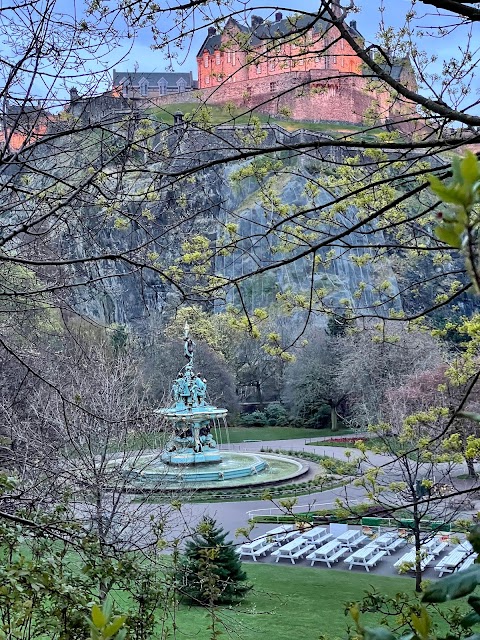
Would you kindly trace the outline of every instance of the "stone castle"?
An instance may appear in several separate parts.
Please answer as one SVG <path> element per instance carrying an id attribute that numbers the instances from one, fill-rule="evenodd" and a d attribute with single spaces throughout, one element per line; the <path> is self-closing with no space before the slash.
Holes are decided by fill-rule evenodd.
<path id="1" fill-rule="evenodd" d="M 64 109 L 83 124 L 115 121 L 134 111 L 140 116 L 143 110 L 153 106 L 162 107 L 177 103 L 194 103 L 212 105 L 231 105 L 246 112 L 251 110 L 271 116 L 303 121 L 394 126 L 409 135 L 423 126 L 413 104 L 393 94 L 390 89 L 371 74 L 338 29 L 320 17 L 292 15 L 285 17 L 277 10 L 272 21 L 253 15 L 248 26 L 230 17 L 221 33 L 211 26 L 197 56 L 197 81 L 191 72 L 114 71 L 111 89 L 98 96 L 80 96 L 75 88 L 71 88 L 70 101 Z M 42 136 L 52 127 L 58 126 L 59 117 L 49 114 L 41 105 L 31 106 L 27 98 L 20 105 L 6 104 L 3 110 L 0 143 L 16 150 Z M 407 58 L 385 65 L 386 71 L 409 88 L 416 89 L 415 75 Z M 352 19 L 346 27 L 351 37 L 362 45 L 364 40 L 357 28 L 357 22 Z"/>
<path id="2" fill-rule="evenodd" d="M 324 20 L 307 16 L 284 16 L 277 11 L 272 22 L 253 15 L 249 27 L 230 17 L 221 33 L 211 26 L 197 56 L 198 81 L 194 81 L 191 74 L 114 72 L 113 91 L 141 102 L 164 106 L 172 103 L 201 102 L 213 105 L 229 103 L 246 110 L 252 109 L 268 115 L 289 117 L 295 120 L 340 122 L 363 124 L 367 118 L 379 124 L 397 123 L 399 127 L 408 132 L 415 109 L 411 103 L 392 95 L 386 86 L 375 79 L 337 29 Z M 397 80 L 411 88 L 416 88 L 415 78 L 409 60 L 403 59 L 385 67 L 387 71 Z M 356 21 L 352 20 L 347 26 L 350 35 L 362 45 L 364 41 L 358 30 Z"/>

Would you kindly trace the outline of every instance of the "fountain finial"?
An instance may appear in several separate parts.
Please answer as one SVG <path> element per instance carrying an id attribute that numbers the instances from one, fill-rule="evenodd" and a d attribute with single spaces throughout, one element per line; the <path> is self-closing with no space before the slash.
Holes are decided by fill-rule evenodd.
<path id="1" fill-rule="evenodd" d="M 185 356 L 188 360 L 187 366 L 193 366 L 193 360 L 195 343 L 189 335 L 190 331 L 190 327 L 189 326 L 188 321 L 185 321 L 184 330 L 184 352 Z"/>

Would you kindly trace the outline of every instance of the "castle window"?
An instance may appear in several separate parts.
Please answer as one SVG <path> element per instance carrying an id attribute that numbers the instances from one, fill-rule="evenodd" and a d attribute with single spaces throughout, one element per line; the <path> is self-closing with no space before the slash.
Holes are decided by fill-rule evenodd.
<path id="1" fill-rule="evenodd" d="M 232 66 L 235 66 L 236 62 L 236 53 L 234 52 L 232 52 Z"/>
<path id="2" fill-rule="evenodd" d="M 276 65 L 275 59 L 270 59 L 269 64 L 269 66 L 270 70 L 274 70 Z"/>
<path id="3" fill-rule="evenodd" d="M 298 64 L 303 66 L 304 64 L 304 59 L 299 59 Z"/>
<path id="4" fill-rule="evenodd" d="M 177 82 L 178 92 L 181 93 L 185 92 L 186 86 L 186 81 L 182 78 L 180 78 Z"/>
<path id="5" fill-rule="evenodd" d="M 320 56 L 316 56 L 315 59 L 315 63 L 318 64 L 320 63 Z"/>
<path id="6" fill-rule="evenodd" d="M 344 50 L 345 41 L 342 39 L 341 42 L 341 49 Z"/>
<path id="7" fill-rule="evenodd" d="M 209 58 L 207 54 L 204 58 L 204 67 L 207 68 L 208 68 L 209 64 Z"/>
<path id="8" fill-rule="evenodd" d="M 208 74 L 205 78 L 205 84 L 208 84 L 206 85 L 210 84 L 210 77 Z"/>
<path id="9" fill-rule="evenodd" d="M 148 81 L 144 80 L 142 81 L 140 81 L 139 85 L 140 95 L 144 97 L 148 95 Z"/>
<path id="10" fill-rule="evenodd" d="M 277 87 L 277 82 L 270 82 L 270 91 L 276 91 Z"/>
<path id="11" fill-rule="evenodd" d="M 216 55 L 216 65 L 220 65 L 221 59 L 220 52 L 217 52 Z"/>
<path id="12" fill-rule="evenodd" d="M 227 63 L 231 64 L 231 60 L 232 56 L 231 51 L 228 51 L 227 54 Z"/>
<path id="13" fill-rule="evenodd" d="M 260 75 L 262 70 L 261 69 L 261 65 L 259 64 L 257 65 L 256 66 L 256 70 L 257 74 L 259 74 Z"/>
<path id="14" fill-rule="evenodd" d="M 334 55 L 333 58 L 333 63 L 336 64 L 337 62 L 337 56 Z"/>
<path id="15" fill-rule="evenodd" d="M 159 94 L 162 95 L 166 95 L 167 93 L 168 82 L 167 81 L 165 78 L 161 78 L 158 83 L 159 87 Z"/>

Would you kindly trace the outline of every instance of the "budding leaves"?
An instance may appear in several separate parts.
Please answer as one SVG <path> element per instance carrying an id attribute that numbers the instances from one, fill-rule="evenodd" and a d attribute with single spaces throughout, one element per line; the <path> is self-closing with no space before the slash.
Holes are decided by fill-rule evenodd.
<path id="1" fill-rule="evenodd" d="M 471 214 L 473 206 L 480 201 L 480 165 L 475 154 L 468 151 L 462 159 L 456 156 L 452 162 L 452 170 L 453 178 L 448 185 L 431 174 L 428 178 L 432 190 L 442 202 L 454 206 L 446 213 L 441 215 L 443 221 L 435 228 L 435 233 L 438 239 L 450 246 L 457 248 L 461 248 L 464 236 L 468 227 L 476 223 Z"/>
<path id="2" fill-rule="evenodd" d="M 456 225 L 448 225 L 445 223 L 441 226 L 437 226 L 435 229 L 435 234 L 437 238 L 446 244 L 455 248 L 461 248 L 462 243 L 462 239 L 461 235 L 463 231 L 463 228 L 459 228 L 455 229 Z"/>
<path id="3" fill-rule="evenodd" d="M 91 640 L 108 640 L 111 638 L 114 640 L 124 640 L 128 631 L 124 627 L 126 616 L 112 615 L 112 603 L 110 599 L 107 599 L 102 608 L 97 604 L 93 604 L 91 612 L 91 618 L 88 622 L 90 627 L 90 636 Z"/>

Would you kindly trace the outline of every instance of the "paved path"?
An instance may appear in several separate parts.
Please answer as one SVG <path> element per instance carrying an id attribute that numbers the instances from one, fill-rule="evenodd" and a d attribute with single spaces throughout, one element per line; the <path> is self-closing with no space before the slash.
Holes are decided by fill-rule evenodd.
<path id="1" fill-rule="evenodd" d="M 236 530 L 248 526 L 249 512 L 260 510 L 276 513 L 275 506 L 279 502 L 278 498 L 274 502 L 263 500 L 239 501 L 235 502 L 197 503 L 185 503 L 180 514 L 167 505 L 146 504 L 127 507 L 131 513 L 135 510 L 138 517 L 146 522 L 152 517 L 165 519 L 165 513 L 169 512 L 167 518 L 169 533 L 165 535 L 169 539 L 176 535 L 184 537 L 186 528 L 191 531 L 204 514 L 215 518 L 220 525 L 234 536 Z M 305 451 L 351 461 L 360 456 L 353 448 L 351 457 L 346 456 L 346 449 L 340 447 L 314 446 L 307 444 L 311 439 L 294 439 L 290 440 L 252 442 L 229 445 L 232 450 L 241 451 L 258 452 L 262 449 L 278 449 L 292 451 Z M 353 505 L 365 499 L 365 489 L 350 484 L 334 489 L 313 492 L 307 495 L 299 496 L 297 500 L 297 511 L 307 511 L 311 509 L 320 509 L 333 507 L 338 498 Z M 373 466 L 382 466 L 384 471 L 392 480 L 398 478 L 399 468 L 388 456 L 367 452 L 368 462 L 362 462 L 363 469 Z M 273 525 L 257 525 L 254 534 L 259 536 Z M 321 437 L 314 440 L 321 441 Z"/>
<path id="2" fill-rule="evenodd" d="M 212 503 L 210 504 L 189 504 L 185 507 L 193 521 L 197 521 L 205 514 L 211 515 L 227 530 L 233 533 L 239 528 L 246 526 L 248 521 L 248 512 L 263 509 L 270 511 L 275 506 L 271 502 L 263 500 Z M 359 452 L 352 448 L 350 457 L 346 456 L 347 449 L 342 447 L 314 446 L 307 444 L 312 441 L 322 441 L 320 437 L 313 439 L 299 439 L 251 442 L 229 445 L 232 450 L 241 451 L 258 452 L 262 449 L 278 449 L 292 451 L 305 451 L 336 458 L 351 462 L 360 456 Z M 332 506 L 337 498 L 348 501 L 351 505 L 362 501 L 365 496 L 365 489 L 349 484 L 341 487 L 298 497 L 297 505 L 320 509 Z M 390 456 L 371 452 L 367 452 L 367 462 L 362 462 L 362 468 L 382 466 L 384 471 L 392 480 L 399 476 L 400 470 L 398 463 L 393 462 Z M 268 529 L 269 525 L 258 526 L 255 531 L 260 533 Z M 458 473 L 462 472 L 463 468 L 459 466 Z M 331 440 L 331 436 L 323 439 Z"/>

